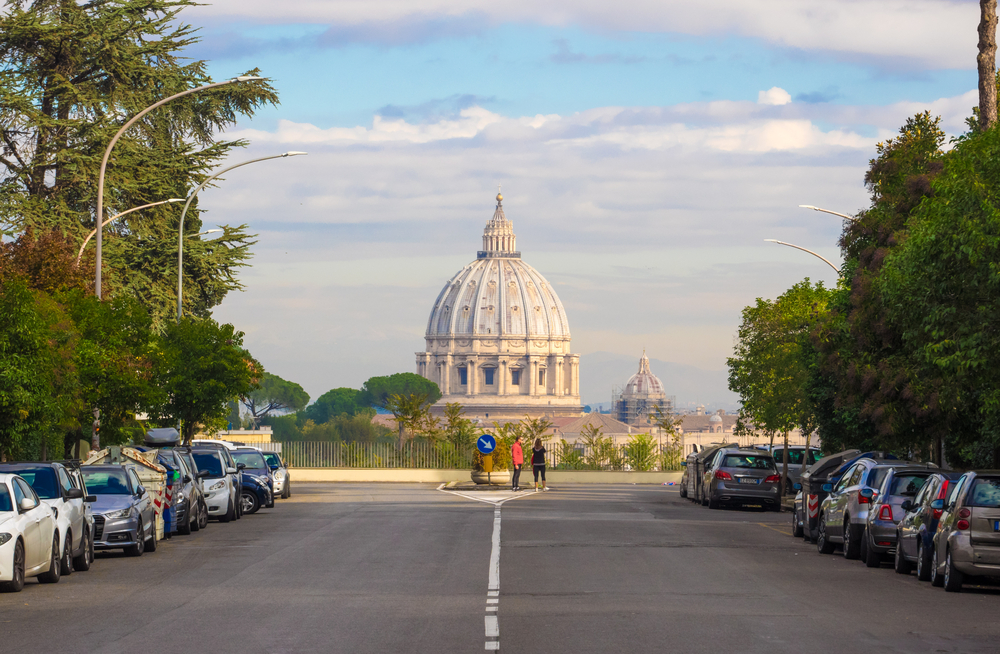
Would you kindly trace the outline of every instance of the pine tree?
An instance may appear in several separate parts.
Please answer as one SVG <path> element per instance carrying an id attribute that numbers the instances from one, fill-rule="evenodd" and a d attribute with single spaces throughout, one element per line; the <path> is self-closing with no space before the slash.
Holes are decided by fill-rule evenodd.
<path id="1" fill-rule="evenodd" d="M 97 176 L 103 151 L 113 135 L 130 117 L 163 97 L 211 82 L 204 61 L 188 61 L 181 53 L 197 40 L 195 29 L 179 20 L 180 11 L 196 4 L 187 0 L 8 0 L 0 26 L 0 232 L 18 235 L 33 227 L 41 234 L 56 229 L 80 243 L 95 226 Z M 138 123 L 116 144 L 107 171 L 105 193 L 106 217 L 136 206 L 173 197 L 183 197 L 232 151 L 246 142 L 219 140 L 217 133 L 263 106 L 277 104 L 277 93 L 264 81 L 228 85 L 182 98 L 159 108 Z M 103 273 L 113 294 L 131 294 L 144 302 L 157 325 L 170 315 L 176 299 L 176 257 L 179 205 L 163 205 L 133 213 L 105 227 Z M 232 290 L 240 288 L 235 271 L 246 263 L 253 240 L 245 225 L 226 227 L 222 237 L 207 243 L 187 236 L 201 232 L 199 212 L 194 204 L 185 223 L 185 311 L 203 317 Z M 93 257 L 93 242 L 84 257 Z"/>

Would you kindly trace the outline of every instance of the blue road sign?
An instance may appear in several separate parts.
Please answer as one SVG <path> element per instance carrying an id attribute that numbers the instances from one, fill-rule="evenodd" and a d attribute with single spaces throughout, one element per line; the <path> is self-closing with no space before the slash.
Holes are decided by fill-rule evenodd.
<path id="1" fill-rule="evenodd" d="M 477 447 L 480 452 L 485 455 L 491 454 L 496 449 L 496 442 L 494 436 L 487 434 L 482 434 L 477 441 Z"/>

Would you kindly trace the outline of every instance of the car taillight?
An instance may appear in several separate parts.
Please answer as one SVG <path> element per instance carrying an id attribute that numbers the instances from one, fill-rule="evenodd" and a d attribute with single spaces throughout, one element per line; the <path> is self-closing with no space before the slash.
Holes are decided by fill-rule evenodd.
<path id="1" fill-rule="evenodd" d="M 963 519 L 956 522 L 956 528 L 959 530 L 969 530 L 970 524 L 968 520 Z"/>
<path id="2" fill-rule="evenodd" d="M 871 498 L 864 496 L 860 490 L 858 493 L 858 503 L 861 504 L 871 503 Z"/>
<path id="3" fill-rule="evenodd" d="M 893 521 L 892 507 L 888 505 L 883 505 L 880 510 L 879 515 L 879 519 L 885 521 Z"/>
<path id="4" fill-rule="evenodd" d="M 971 510 L 963 507 L 958 512 L 958 517 L 962 519 L 968 519 L 971 515 Z"/>
<path id="5" fill-rule="evenodd" d="M 780 482 L 781 476 L 776 474 L 777 475 L 772 475 L 767 477 L 764 479 L 764 483 L 776 483 Z"/>
<path id="6" fill-rule="evenodd" d="M 717 470 L 714 475 L 715 478 L 721 480 L 732 480 L 731 475 L 727 472 L 721 470 Z"/>

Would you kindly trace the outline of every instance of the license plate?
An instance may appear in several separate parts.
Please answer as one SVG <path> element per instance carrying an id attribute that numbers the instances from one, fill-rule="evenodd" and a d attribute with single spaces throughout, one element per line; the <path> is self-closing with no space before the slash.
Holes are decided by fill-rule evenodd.
<path id="1" fill-rule="evenodd" d="M 756 478 L 747 478 L 739 478 L 739 484 L 759 484 L 760 480 Z"/>

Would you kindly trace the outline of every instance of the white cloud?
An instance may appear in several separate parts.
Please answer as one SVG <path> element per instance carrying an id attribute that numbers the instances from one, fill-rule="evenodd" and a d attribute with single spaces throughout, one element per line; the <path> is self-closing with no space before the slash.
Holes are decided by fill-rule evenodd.
<path id="1" fill-rule="evenodd" d="M 611 4 L 603 0 L 510 0 L 501 4 L 490 0 L 426 0 L 417 8 L 407 0 L 285 0 L 278 5 L 271 0 L 221 0 L 189 11 L 189 20 L 207 18 L 226 22 L 251 20 L 262 23 L 314 23 L 335 25 L 341 31 L 352 26 L 358 28 L 357 40 L 378 40 L 380 34 L 395 41 L 453 36 L 455 30 L 442 27 L 442 22 L 458 21 L 458 31 L 474 31 L 506 23 L 531 23 L 555 26 L 577 26 L 598 31 L 682 33 L 701 36 L 736 35 L 759 38 L 773 44 L 809 51 L 821 50 L 892 60 L 909 60 L 911 64 L 930 69 L 975 67 L 978 17 L 978 3 L 946 0 L 711 0 L 695 2 L 663 2 L 659 0 L 628 0 Z"/>
<path id="2" fill-rule="evenodd" d="M 776 86 L 766 91 L 760 91 L 758 94 L 758 104 L 767 105 L 783 105 L 791 103 L 792 99 L 790 94 L 782 88 Z"/>

